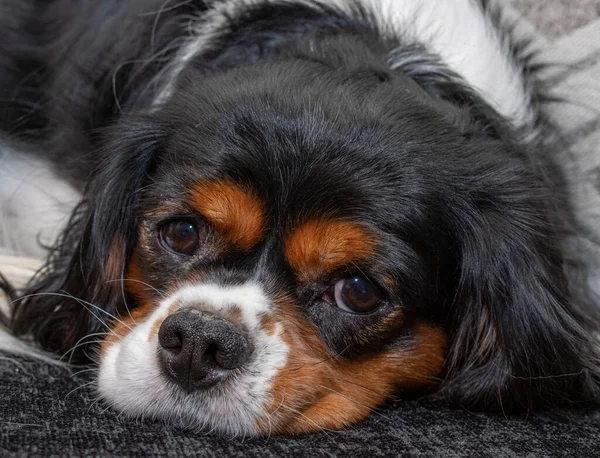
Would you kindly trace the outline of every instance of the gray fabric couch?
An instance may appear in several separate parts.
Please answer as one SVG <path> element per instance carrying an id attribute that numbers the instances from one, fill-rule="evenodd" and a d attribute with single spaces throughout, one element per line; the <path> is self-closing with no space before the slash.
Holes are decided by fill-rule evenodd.
<path id="1" fill-rule="evenodd" d="M 388 456 L 551 457 L 555 456 L 586 457 L 600 456 L 600 410 L 557 411 L 517 416 L 506 416 L 475 413 L 424 402 L 398 402 L 385 407 L 361 424 L 343 432 L 324 432 L 307 436 L 254 439 L 225 439 L 214 435 L 180 430 L 150 421 L 138 421 L 121 417 L 96 399 L 93 389 L 93 372 L 0 353 L 0 456 L 207 456 L 211 457 L 346 456 Z M 562 101 L 547 105 L 549 113 L 564 129 L 564 135 L 571 143 L 563 158 L 581 224 L 588 229 L 589 237 L 572 241 L 572 248 L 588 263 L 590 284 L 600 293 L 600 19 L 587 24 L 557 39 L 556 35 L 564 32 L 565 27 L 552 27 L 547 39 L 540 38 L 544 49 L 539 59 L 558 64 L 546 75 L 555 93 Z M 568 10 L 582 2 L 589 10 L 589 20 L 600 11 L 600 2 L 593 0 L 513 0 L 514 6 L 529 13 L 536 23 L 543 24 L 564 20 L 569 21 L 567 29 L 581 25 L 581 11 L 577 9 L 576 19 L 568 15 Z"/>

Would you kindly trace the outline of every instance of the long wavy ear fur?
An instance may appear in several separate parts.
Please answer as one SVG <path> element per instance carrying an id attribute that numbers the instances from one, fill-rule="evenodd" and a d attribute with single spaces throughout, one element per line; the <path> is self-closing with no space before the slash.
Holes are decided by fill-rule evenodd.
<path id="1" fill-rule="evenodd" d="M 469 201 L 454 218 L 461 261 L 456 297 L 450 310 L 451 330 L 447 377 L 440 390 L 440 395 L 454 403 L 466 407 L 480 407 L 506 410 L 561 405 L 587 405 L 600 401 L 600 344 L 593 333 L 598 324 L 591 316 L 585 316 L 585 293 L 576 298 L 581 289 L 570 288 L 564 270 L 564 261 L 559 243 L 560 235 L 547 203 L 551 201 L 538 180 L 518 166 L 506 161 L 494 167 L 494 172 L 470 181 L 471 192 Z"/>
<path id="2" fill-rule="evenodd" d="M 155 126 L 151 126 L 141 123 L 118 126 L 118 140 L 108 141 L 105 147 L 104 162 L 85 193 L 82 201 L 76 208 L 66 229 L 53 249 L 47 263 L 32 279 L 21 297 L 15 303 L 12 314 L 11 327 L 16 335 L 34 339 L 46 350 L 63 354 L 71 350 L 75 361 L 86 360 L 85 345 L 80 345 L 86 336 L 107 331 L 106 323 L 119 314 L 123 303 L 122 284 L 117 280 L 123 278 L 128 258 L 136 239 L 137 230 L 135 216 L 140 197 L 140 190 L 143 186 L 153 162 L 161 130 Z"/>

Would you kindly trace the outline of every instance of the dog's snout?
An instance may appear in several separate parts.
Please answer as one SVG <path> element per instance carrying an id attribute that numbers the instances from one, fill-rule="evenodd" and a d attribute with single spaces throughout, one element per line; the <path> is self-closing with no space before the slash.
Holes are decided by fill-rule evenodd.
<path id="1" fill-rule="evenodd" d="M 187 390 L 210 388 L 225 378 L 229 371 L 239 368 L 249 359 L 252 349 L 251 344 L 246 333 L 231 322 L 214 314 L 189 308 L 180 310 L 166 318 L 160 327 L 158 335 L 159 345 L 159 359 L 163 370 L 170 378 Z"/>

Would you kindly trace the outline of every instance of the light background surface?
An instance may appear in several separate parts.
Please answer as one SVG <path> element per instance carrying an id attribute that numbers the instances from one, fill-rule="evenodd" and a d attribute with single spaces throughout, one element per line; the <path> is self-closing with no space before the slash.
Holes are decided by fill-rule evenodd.
<path id="1" fill-rule="evenodd" d="M 543 34 L 549 38 L 557 38 L 587 24 L 600 16 L 600 0 L 509 0 L 515 8 L 524 13 L 537 27 Z"/>

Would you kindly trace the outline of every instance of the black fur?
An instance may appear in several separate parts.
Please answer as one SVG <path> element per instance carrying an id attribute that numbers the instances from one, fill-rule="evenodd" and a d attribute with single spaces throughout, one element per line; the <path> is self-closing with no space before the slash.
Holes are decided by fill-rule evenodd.
<path id="1" fill-rule="evenodd" d="M 536 138 L 526 140 L 423 46 L 380 32 L 364 10 L 351 17 L 323 5 L 312 8 L 291 3 L 280 7 L 256 6 L 230 21 L 217 40 L 183 70 L 171 98 L 164 106 L 150 114 L 151 103 L 161 89 L 172 58 L 181 46 L 190 13 L 201 14 L 206 3 L 191 1 L 158 14 L 164 1 L 3 1 L 0 12 L 0 30 L 9 30 L 0 59 L 1 97 L 9 102 L 0 117 L 3 130 L 28 142 L 43 145 L 43 153 L 67 179 L 84 190 L 84 198 L 44 269 L 36 275 L 15 307 L 11 325 L 18 336 L 32 335 L 44 348 L 64 354 L 87 335 L 100 331 L 108 316 L 127 313 L 126 304 L 135 305 L 123 292 L 122 282 L 106 276 L 105 267 L 116 239 L 122 259 L 127 260 L 137 242 L 139 218 L 160 201 L 180 199 L 191 182 L 200 178 L 226 176 L 253 186 L 268 204 L 271 233 L 257 251 L 201 266 L 179 265 L 165 255 L 142 265 L 158 290 L 173 276 L 201 268 L 206 275 L 238 280 L 250 272 L 257 259 L 268 258 L 263 277 L 306 303 L 306 312 L 334 353 L 351 346 L 348 356 L 404 342 L 403 328 L 381 336 L 370 331 L 378 317 L 342 320 L 316 299 L 314 288 L 295 285 L 282 258 L 279 235 L 301 215 L 334 214 L 364 221 L 377 231 L 385 248 L 371 264 L 358 267 L 381 285 L 383 273 L 391 274 L 400 287 L 389 291 L 380 316 L 400 306 L 407 316 L 438 322 L 448 332 L 450 345 L 444 377 L 436 396 L 462 406 L 504 409 L 588 404 L 600 400 L 600 360 L 593 332 L 599 329 L 593 304 L 583 284 L 569 285 L 561 242 L 572 225 L 559 172 L 547 147 Z M 387 64 L 391 51 L 400 68 L 392 72 Z M 523 59 L 522 47 L 516 44 L 515 59 Z M 544 129 L 543 117 L 537 116 L 535 129 Z M 127 266 L 125 260 L 120 267 L 123 279 Z"/>

